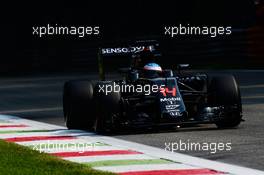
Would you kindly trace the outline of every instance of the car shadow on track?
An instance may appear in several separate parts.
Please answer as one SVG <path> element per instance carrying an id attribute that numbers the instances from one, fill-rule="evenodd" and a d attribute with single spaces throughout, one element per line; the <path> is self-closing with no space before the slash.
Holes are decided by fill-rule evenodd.
<path id="1" fill-rule="evenodd" d="M 110 136 L 114 136 L 131 135 L 135 135 L 135 134 L 139 135 L 150 134 L 164 133 L 183 132 L 190 132 L 194 131 L 197 132 L 206 131 L 210 131 L 229 130 L 233 130 L 238 128 L 217 128 L 216 126 L 212 125 L 196 125 L 194 126 L 184 126 L 180 128 L 176 127 L 164 128 L 133 128 L 124 130 L 119 130 L 109 133 L 105 133 L 101 134 L 100 132 L 100 135 Z"/>

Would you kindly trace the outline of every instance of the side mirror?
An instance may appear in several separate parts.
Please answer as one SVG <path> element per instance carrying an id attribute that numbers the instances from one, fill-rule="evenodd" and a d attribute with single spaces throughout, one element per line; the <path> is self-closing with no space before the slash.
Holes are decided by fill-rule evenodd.
<path id="1" fill-rule="evenodd" d="M 130 67 L 127 67 L 123 68 L 119 68 L 118 71 L 120 74 L 125 74 L 131 71 L 131 68 Z"/>
<path id="2" fill-rule="evenodd" d="M 178 71 L 179 70 L 189 69 L 190 68 L 190 64 L 178 64 L 177 67 Z"/>

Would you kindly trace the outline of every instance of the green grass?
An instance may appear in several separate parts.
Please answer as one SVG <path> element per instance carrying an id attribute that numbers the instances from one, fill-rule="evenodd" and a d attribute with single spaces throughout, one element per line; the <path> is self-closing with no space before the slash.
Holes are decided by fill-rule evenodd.
<path id="1" fill-rule="evenodd" d="M 113 173 L 109 173 L 100 171 L 93 170 L 90 166 L 82 164 L 75 163 L 63 160 L 53 156 L 44 153 L 40 153 L 29 148 L 12 143 L 8 143 L 0 140 L 0 174 L 7 175 L 11 174 L 14 175 L 113 175 Z"/>

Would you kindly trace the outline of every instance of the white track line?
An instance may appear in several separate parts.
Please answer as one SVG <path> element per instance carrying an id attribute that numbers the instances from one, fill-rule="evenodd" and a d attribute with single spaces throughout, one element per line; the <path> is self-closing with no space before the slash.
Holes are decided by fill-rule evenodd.
<path id="1" fill-rule="evenodd" d="M 240 89 L 244 89 L 257 88 L 264 88 L 264 84 L 258 84 L 254 85 L 240 85 L 239 87 Z"/>
<path id="2" fill-rule="evenodd" d="M 12 110 L 0 111 L 0 114 L 12 114 L 21 113 L 36 112 L 40 112 L 53 111 L 57 111 L 62 110 L 62 107 L 51 107 L 49 108 L 40 108 L 26 109 L 16 110 Z"/>
<path id="3" fill-rule="evenodd" d="M 29 131 L 34 130 L 32 131 L 37 130 L 45 130 L 45 128 L 31 127 L 17 127 L 3 128 L 0 127 L 0 132 L 4 131 L 2 132 L 13 131 Z M 14 135 L 17 133 L 12 133 Z"/>
<path id="4" fill-rule="evenodd" d="M 99 161 L 116 160 L 131 160 L 138 159 L 136 160 L 149 159 L 156 159 L 158 158 L 142 154 L 137 154 L 133 155 L 133 154 L 131 155 L 115 155 L 99 156 L 87 156 L 75 157 L 71 157 L 63 158 L 63 159 L 75 162 L 84 163 L 94 162 Z"/>
<path id="5" fill-rule="evenodd" d="M 5 123 L 1 123 L 1 120 L 0 122 L 0 126 L 4 126 L 11 125 L 22 124 L 20 123 L 11 123 L 7 122 Z M 25 125 L 24 123 L 23 125 Z"/>
<path id="6" fill-rule="evenodd" d="M 65 127 L 51 124 L 44 123 L 31 120 L 21 118 L 9 115 L 1 115 L 0 113 L 0 118 L 1 120 L 5 120 L 11 123 L 18 124 L 23 124 L 36 127 L 39 128 L 51 129 L 52 131 L 52 129 L 56 130 L 61 129 L 65 129 Z"/>
<path id="7" fill-rule="evenodd" d="M 189 169 L 201 169 L 196 167 L 182 164 L 176 163 L 172 163 L 174 164 L 162 164 L 144 165 L 135 165 L 117 166 L 112 166 L 98 167 L 94 167 L 95 169 L 100 170 L 114 172 L 118 173 L 125 172 L 142 171 L 160 170 L 172 170 Z"/>

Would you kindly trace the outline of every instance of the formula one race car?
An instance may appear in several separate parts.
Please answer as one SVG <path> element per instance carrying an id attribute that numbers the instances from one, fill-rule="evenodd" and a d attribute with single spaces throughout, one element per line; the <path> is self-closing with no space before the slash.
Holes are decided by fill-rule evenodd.
<path id="1" fill-rule="evenodd" d="M 64 114 L 66 125 L 69 129 L 93 129 L 97 132 L 107 132 L 119 129 L 133 127 L 179 126 L 187 124 L 196 124 L 211 123 L 223 128 L 237 127 L 242 120 L 242 107 L 239 87 L 233 75 L 216 75 L 212 76 L 202 73 L 192 73 L 182 70 L 189 66 L 186 64 L 182 64 L 178 65 L 177 71 L 167 69 L 163 70 L 159 65 L 155 63 L 155 59 L 160 55 L 155 48 L 158 44 L 153 41 L 136 42 L 136 46 L 132 46 L 125 48 L 106 48 L 100 49 L 99 58 L 99 70 L 101 81 L 78 80 L 78 81 L 67 81 L 64 86 L 63 103 Z M 104 75 L 103 58 L 109 56 L 117 56 L 120 55 L 132 55 L 131 64 L 128 68 L 120 68 L 119 71 L 123 78 L 119 80 L 106 81 Z"/>

